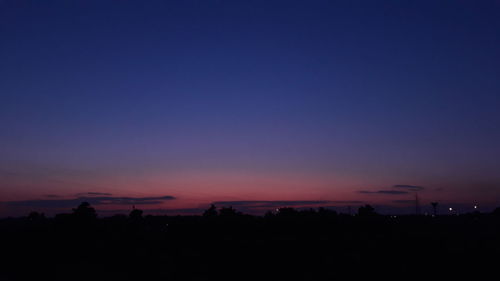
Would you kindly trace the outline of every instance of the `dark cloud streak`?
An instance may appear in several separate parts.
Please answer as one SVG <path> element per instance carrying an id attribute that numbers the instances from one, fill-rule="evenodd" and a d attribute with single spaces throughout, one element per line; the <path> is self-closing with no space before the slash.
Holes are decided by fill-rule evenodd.
<path id="1" fill-rule="evenodd" d="M 112 196 L 112 194 L 110 193 L 94 192 L 87 192 L 85 193 L 79 193 L 75 195 L 78 196 L 106 196 Z"/>
<path id="2" fill-rule="evenodd" d="M 67 208 L 74 207 L 84 201 L 96 206 L 103 205 L 151 205 L 163 203 L 165 201 L 177 199 L 173 196 L 145 197 L 124 197 L 102 196 L 80 196 L 76 198 L 64 199 L 39 199 L 33 200 L 11 201 L 1 202 L 4 204 L 14 207 L 24 207 L 47 208 Z"/>
<path id="3" fill-rule="evenodd" d="M 409 185 L 394 185 L 393 188 L 400 188 L 407 189 L 413 191 L 419 191 L 424 189 L 425 188 L 421 186 Z"/>
<path id="4" fill-rule="evenodd" d="M 389 190 L 384 190 L 372 191 L 360 190 L 362 191 L 358 191 L 358 193 L 367 194 L 378 194 L 393 195 L 397 195 L 408 194 L 408 192 L 407 191 Z"/>
<path id="5" fill-rule="evenodd" d="M 313 205 L 318 206 L 329 204 L 362 204 L 362 201 L 340 201 L 318 200 L 314 200 L 284 201 L 264 201 L 266 200 L 261 201 L 255 200 L 257 201 L 218 201 L 211 203 L 215 205 L 229 206 L 238 207 L 236 206 L 252 207 L 269 208 L 282 207 L 305 206 Z"/>
<path id="6" fill-rule="evenodd" d="M 415 200 L 394 200 L 391 202 L 395 203 L 400 204 L 414 204 L 415 202 Z"/>

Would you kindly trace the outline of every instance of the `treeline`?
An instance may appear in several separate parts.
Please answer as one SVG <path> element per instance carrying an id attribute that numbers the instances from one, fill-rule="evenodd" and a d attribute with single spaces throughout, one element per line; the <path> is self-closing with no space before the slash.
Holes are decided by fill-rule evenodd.
<path id="1" fill-rule="evenodd" d="M 363 206 L 353 215 L 339 213 L 324 208 L 303 210 L 283 208 L 263 216 L 246 215 L 230 207 L 219 208 L 212 206 L 198 216 L 158 216 L 144 215 L 142 211 L 134 208 L 129 214 L 99 218 L 94 208 L 87 203 L 83 203 L 68 213 L 46 219 L 42 214 L 34 212 L 23 218 L 0 220 L 0 238 L 3 256 L 7 257 L 0 268 L 0 280 L 258 280 L 329 280 L 371 278 L 419 279 L 432 277 L 449 279 L 474 274 L 475 278 L 489 280 L 488 274 L 496 274 L 496 266 L 500 251 L 500 211 L 486 214 L 476 212 L 458 216 L 379 216 L 371 206 Z"/>
<path id="2" fill-rule="evenodd" d="M 308 217 L 317 216 L 322 217 L 351 216 L 351 214 L 339 213 L 333 210 L 321 207 L 317 208 L 301 209 L 297 209 L 290 207 L 277 208 L 275 212 L 269 210 L 264 215 L 265 218 L 276 217 Z M 82 202 L 78 207 L 73 209 L 71 213 L 67 213 L 57 214 L 54 219 L 58 221 L 73 220 L 95 220 L 98 216 L 96 210 L 87 202 Z M 239 217 L 250 216 L 239 211 L 231 206 L 218 208 L 213 204 L 201 214 L 204 218 L 216 217 Z M 353 216 L 364 217 L 372 217 L 381 216 L 371 205 L 367 204 L 358 208 L 356 213 L 352 214 Z M 500 206 L 490 213 L 482 213 L 476 210 L 472 212 L 460 214 L 460 216 L 471 216 L 477 217 L 487 215 L 500 217 Z M 38 221 L 46 219 L 45 214 L 33 210 L 28 216 L 23 218 L 32 221 Z M 143 217 L 143 211 L 134 207 L 128 215 L 130 219 L 136 220 Z M 124 214 L 116 214 L 111 218 L 122 219 L 128 216 Z M 434 211 L 434 215 L 430 215 L 433 217 L 437 216 L 436 207 L 437 203 L 433 203 Z M 386 215 L 386 217 L 396 218 L 398 216 Z M 447 214 L 445 215 L 459 216 L 458 214 Z M 412 215 L 405 215 L 401 217 L 412 217 Z"/>

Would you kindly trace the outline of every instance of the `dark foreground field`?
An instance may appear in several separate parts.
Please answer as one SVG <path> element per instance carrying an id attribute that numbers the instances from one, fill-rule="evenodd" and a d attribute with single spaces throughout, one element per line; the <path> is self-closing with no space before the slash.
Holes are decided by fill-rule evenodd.
<path id="1" fill-rule="evenodd" d="M 239 214 L 231 210 L 219 213 L 207 213 L 203 216 L 142 216 L 139 210 L 130 215 L 96 219 L 91 211 L 75 210 L 73 214 L 61 215 L 47 219 L 35 213 L 25 218 L 0 220 L 2 265 L 0 271 L 0 280 L 292 280 L 337 280 L 365 278 L 374 279 L 438 279 L 447 280 L 460 277 L 475 280 L 496 280 L 500 267 L 500 217 L 493 214 L 471 214 L 459 216 L 402 216 L 397 218 L 368 213 L 355 216 L 344 215 L 325 210 L 299 212 L 289 209 L 278 214 L 258 217 Z"/>

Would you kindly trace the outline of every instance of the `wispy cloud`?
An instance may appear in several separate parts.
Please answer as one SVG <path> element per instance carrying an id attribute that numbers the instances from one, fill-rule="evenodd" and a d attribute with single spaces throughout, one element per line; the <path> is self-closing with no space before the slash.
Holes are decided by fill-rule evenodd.
<path id="1" fill-rule="evenodd" d="M 391 187 L 387 189 L 377 190 L 373 191 L 367 190 L 362 190 L 358 191 L 358 193 L 365 194 L 379 194 L 392 195 L 396 195 L 409 194 L 410 192 L 419 191 L 424 189 L 425 188 L 421 186 L 411 185 L 407 185 L 397 184 L 399 185 L 394 185 Z"/>
<path id="2" fill-rule="evenodd" d="M 408 192 L 407 191 L 389 190 L 380 190 L 374 191 L 360 190 L 362 191 L 358 191 L 358 193 L 367 194 L 380 194 L 391 195 L 395 195 L 408 194 Z"/>
<path id="3" fill-rule="evenodd" d="M 396 185 L 392 186 L 395 188 L 399 188 L 406 189 L 412 191 L 419 191 L 424 189 L 425 188 L 421 186 L 409 185 Z"/>
<path id="4" fill-rule="evenodd" d="M 77 196 L 112 196 L 112 194 L 110 193 L 94 192 L 87 192 L 83 193 L 79 193 L 75 195 Z"/>
<path id="5" fill-rule="evenodd" d="M 412 203 L 411 204 L 415 203 L 415 200 L 394 200 L 391 202 L 401 204 L 408 204 Z"/>
<path id="6" fill-rule="evenodd" d="M 94 206 L 103 205 L 151 205 L 163 203 L 163 202 L 176 199 L 174 196 L 143 197 L 128 197 L 106 196 L 78 196 L 80 197 L 65 199 L 39 199 L 31 200 L 9 201 L 1 202 L 4 204 L 14 207 L 50 208 L 69 208 L 74 207 L 83 202 L 87 202 Z"/>

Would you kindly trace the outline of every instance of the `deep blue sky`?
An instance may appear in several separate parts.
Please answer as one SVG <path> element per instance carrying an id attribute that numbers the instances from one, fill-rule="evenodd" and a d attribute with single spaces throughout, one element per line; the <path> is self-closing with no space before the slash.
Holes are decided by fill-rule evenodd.
<path id="1" fill-rule="evenodd" d="M 500 66 L 500 3 L 496 1 L 146 1 L 36 1 L 0 1 L 0 181 L 4 201 L 41 199 L 48 194 L 67 198 L 79 193 L 101 191 L 118 195 L 149 196 L 175 195 L 177 208 L 224 200 L 361 200 L 388 204 L 402 198 L 386 194 L 359 194 L 360 190 L 385 190 L 399 184 L 425 186 L 426 199 L 465 204 L 477 201 L 492 205 L 500 199 Z"/>

